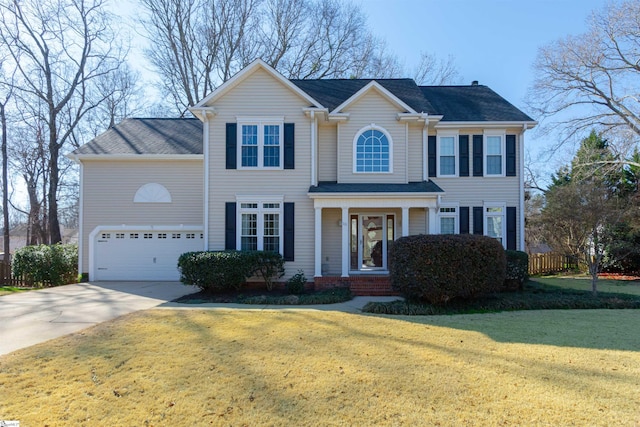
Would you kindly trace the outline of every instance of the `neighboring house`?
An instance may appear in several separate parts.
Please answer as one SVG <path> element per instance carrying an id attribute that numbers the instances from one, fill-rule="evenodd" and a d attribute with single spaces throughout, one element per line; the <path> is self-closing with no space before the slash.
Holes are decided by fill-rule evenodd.
<path id="1" fill-rule="evenodd" d="M 90 280 L 177 280 L 176 259 L 181 252 L 197 250 L 251 249 L 280 251 L 286 260 L 286 278 L 301 270 L 319 286 L 348 283 L 371 293 L 387 292 L 388 242 L 405 235 L 448 233 L 484 234 L 499 239 L 506 248 L 524 250 L 524 203 L 523 170 L 524 132 L 537 124 L 532 119 L 485 86 L 419 86 L 410 79 L 289 80 L 258 59 L 190 109 L 198 119 L 127 119 L 69 155 L 81 164 L 81 210 L 80 271 L 88 273 Z"/>
<path id="2" fill-rule="evenodd" d="M 28 238 L 31 233 L 27 224 L 19 224 L 9 230 L 10 236 L 9 242 L 10 244 L 10 254 L 14 254 L 17 249 L 27 246 Z M 71 243 L 78 243 L 78 230 L 74 228 L 67 228 L 61 225 L 62 243 L 66 244 Z M 2 250 L 4 243 L 4 236 L 0 236 L 0 251 Z"/>

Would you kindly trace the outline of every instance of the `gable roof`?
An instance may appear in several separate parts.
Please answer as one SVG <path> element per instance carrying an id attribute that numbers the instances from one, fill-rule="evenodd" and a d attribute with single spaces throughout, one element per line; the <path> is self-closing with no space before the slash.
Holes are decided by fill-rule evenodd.
<path id="1" fill-rule="evenodd" d="M 334 110 L 371 82 L 376 82 L 417 112 L 434 113 L 433 109 L 418 87 L 413 79 L 404 78 L 406 79 L 320 79 L 306 80 L 292 79 L 291 82 L 306 92 L 330 111 Z"/>
<path id="2" fill-rule="evenodd" d="M 458 122 L 470 121 L 475 122 L 483 121 L 520 122 L 534 122 L 531 118 L 485 85 L 471 85 L 469 86 L 420 86 L 422 93 L 430 102 L 439 115 L 444 115 L 441 121 Z"/>
<path id="3" fill-rule="evenodd" d="M 198 119 L 172 118 L 129 118 L 109 129 L 86 144 L 80 147 L 70 154 L 75 155 L 174 155 L 203 154 L 202 122 Z"/>

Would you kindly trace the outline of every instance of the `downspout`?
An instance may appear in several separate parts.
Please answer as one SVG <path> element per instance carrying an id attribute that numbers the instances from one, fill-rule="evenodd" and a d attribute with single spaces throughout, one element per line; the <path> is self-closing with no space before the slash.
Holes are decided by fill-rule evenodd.
<path id="1" fill-rule="evenodd" d="M 428 121 L 426 121 L 422 133 L 422 180 L 427 182 L 428 178 L 427 165 L 428 160 L 427 153 L 427 131 Z"/>
<path id="2" fill-rule="evenodd" d="M 524 135 L 527 128 L 527 124 L 524 124 L 519 140 L 519 174 L 520 198 L 519 221 L 520 229 L 519 250 L 525 251 L 525 200 L 524 177 Z"/>
<path id="3" fill-rule="evenodd" d="M 76 155 L 73 160 L 79 164 L 79 206 L 78 241 L 78 274 L 81 275 L 83 274 L 83 265 L 84 233 L 83 234 L 84 227 L 83 204 L 84 199 L 83 195 L 84 191 L 84 186 L 83 182 L 84 170 L 83 164 Z"/>
<path id="4" fill-rule="evenodd" d="M 311 186 L 317 186 L 317 164 L 316 160 L 317 140 L 316 142 L 317 134 L 317 121 L 315 117 L 315 111 L 311 110 L 310 113 L 311 137 Z"/>
<path id="5" fill-rule="evenodd" d="M 204 195 L 204 216 L 203 221 L 204 231 L 204 251 L 209 251 L 209 171 L 209 140 L 210 128 L 209 115 L 208 111 L 204 110 L 203 109 L 202 114 L 204 118 L 203 129 L 203 144 L 204 168 L 203 175 L 204 183 L 203 181 Z"/>

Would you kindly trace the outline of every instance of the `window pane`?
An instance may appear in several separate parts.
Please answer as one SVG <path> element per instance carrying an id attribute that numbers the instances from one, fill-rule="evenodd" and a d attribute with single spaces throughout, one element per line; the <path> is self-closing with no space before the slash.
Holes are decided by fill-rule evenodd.
<path id="1" fill-rule="evenodd" d="M 246 236 L 253 236 L 257 235 L 257 214 L 253 213 L 248 214 L 244 213 L 242 216 L 242 224 L 241 235 Z"/>
<path id="2" fill-rule="evenodd" d="M 361 172 L 387 172 L 390 170 L 389 151 L 389 143 L 387 137 L 380 130 L 368 130 L 359 135 L 356 145 L 356 171 Z"/>
<path id="3" fill-rule="evenodd" d="M 455 154 L 455 146 L 454 142 L 455 138 L 453 137 L 441 137 L 440 140 L 440 155 L 443 156 L 454 156 Z"/>
<path id="4" fill-rule="evenodd" d="M 279 129 L 279 125 L 264 125 L 264 146 L 271 145 L 279 145 L 280 143 L 279 139 L 280 139 Z"/>
<path id="5" fill-rule="evenodd" d="M 499 136 L 490 136 L 488 137 L 487 138 L 487 154 L 490 155 L 500 155 L 502 154 L 501 149 L 501 137 Z"/>
<path id="6" fill-rule="evenodd" d="M 242 146 L 242 167 L 256 167 L 258 162 L 258 146 Z"/>
<path id="7" fill-rule="evenodd" d="M 265 235 L 263 245 L 263 250 L 266 251 L 275 252 L 279 252 L 279 238 L 278 236 L 270 237 L 266 237 Z"/>
<path id="8" fill-rule="evenodd" d="M 455 175 L 455 157 L 453 156 L 441 156 L 440 159 L 440 174 L 443 175 Z"/>
<path id="9" fill-rule="evenodd" d="M 242 125 L 242 145 L 257 145 L 258 141 L 258 129 L 257 125 Z"/>
<path id="10" fill-rule="evenodd" d="M 257 237 L 241 237 L 241 250 L 244 250 L 253 251 L 257 250 Z"/>
<path id="11" fill-rule="evenodd" d="M 280 146 L 264 146 L 264 167 L 278 167 L 280 158 Z"/>
<path id="12" fill-rule="evenodd" d="M 490 175 L 499 174 L 497 175 L 502 174 L 502 156 L 498 155 L 488 155 L 487 158 L 487 174 Z"/>
<path id="13" fill-rule="evenodd" d="M 502 217 L 498 216 L 491 216 L 487 218 L 487 235 L 494 238 L 502 238 Z"/>
<path id="14" fill-rule="evenodd" d="M 455 232 L 455 218 L 451 217 L 444 217 L 440 218 L 440 230 L 441 234 L 454 234 Z"/>

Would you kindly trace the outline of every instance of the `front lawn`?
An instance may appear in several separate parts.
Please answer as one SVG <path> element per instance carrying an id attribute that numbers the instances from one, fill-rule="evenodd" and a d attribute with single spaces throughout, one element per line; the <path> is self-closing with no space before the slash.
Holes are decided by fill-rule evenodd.
<path id="1" fill-rule="evenodd" d="M 296 311 L 250 310 L 176 310 L 162 309 L 131 314 L 87 330 L 0 357 L 0 419 L 20 420 L 22 425 L 252 425 L 440 425 L 444 426 L 529 425 L 579 425 L 626 426 L 640 424 L 638 393 L 640 385 L 640 316 L 633 310 L 520 311 L 479 315 L 390 317 L 307 310 Z"/>
<path id="2" fill-rule="evenodd" d="M 582 278 L 555 276 L 556 277 L 532 278 L 526 283 L 523 291 L 497 293 L 474 300 L 454 300 L 445 306 L 433 306 L 429 304 L 404 301 L 397 301 L 384 303 L 372 302 L 364 306 L 363 311 L 381 314 L 423 315 L 476 313 L 523 310 L 565 309 L 640 309 L 640 282 L 634 281 L 599 280 L 599 293 L 597 297 L 592 296 L 590 280 Z"/>

